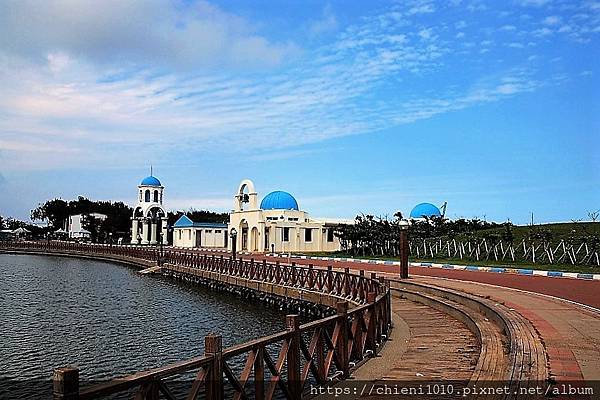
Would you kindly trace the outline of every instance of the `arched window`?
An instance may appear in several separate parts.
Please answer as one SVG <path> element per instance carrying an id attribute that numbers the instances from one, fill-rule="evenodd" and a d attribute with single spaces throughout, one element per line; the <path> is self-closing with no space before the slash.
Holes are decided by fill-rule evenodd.
<path id="1" fill-rule="evenodd" d="M 151 198 L 150 190 L 147 189 L 145 192 L 145 202 L 150 202 Z"/>
<path id="2" fill-rule="evenodd" d="M 156 204 L 159 200 L 159 194 L 158 190 L 155 190 L 154 193 L 154 202 L 156 202 Z"/>

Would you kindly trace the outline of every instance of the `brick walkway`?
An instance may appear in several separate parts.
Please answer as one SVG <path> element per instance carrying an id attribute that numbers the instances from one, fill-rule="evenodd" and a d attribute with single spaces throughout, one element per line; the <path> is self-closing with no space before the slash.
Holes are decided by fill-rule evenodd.
<path id="1" fill-rule="evenodd" d="M 545 344 L 550 364 L 550 373 L 559 383 L 568 381 L 584 379 L 588 381 L 600 380 L 600 315 L 566 302 L 546 297 L 495 286 L 481 284 L 477 283 L 427 277 L 414 277 L 415 281 L 458 290 L 479 296 L 490 298 L 516 310 L 533 323 Z"/>

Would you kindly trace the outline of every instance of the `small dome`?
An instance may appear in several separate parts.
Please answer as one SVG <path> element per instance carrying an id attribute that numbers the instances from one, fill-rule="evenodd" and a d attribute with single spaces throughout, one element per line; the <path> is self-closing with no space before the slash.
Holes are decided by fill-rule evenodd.
<path id="1" fill-rule="evenodd" d="M 161 183 L 156 177 L 152 176 L 148 176 L 142 180 L 140 185 L 149 186 L 161 186 Z"/>
<path id="2" fill-rule="evenodd" d="M 440 210 L 434 205 L 430 203 L 420 203 L 413 208 L 410 214 L 410 218 L 421 218 L 426 217 L 441 216 Z"/>
<path id="3" fill-rule="evenodd" d="M 295 198 L 290 194 L 284 191 L 273 191 L 263 198 L 259 207 L 264 210 L 280 209 L 289 210 L 299 210 L 298 204 Z"/>

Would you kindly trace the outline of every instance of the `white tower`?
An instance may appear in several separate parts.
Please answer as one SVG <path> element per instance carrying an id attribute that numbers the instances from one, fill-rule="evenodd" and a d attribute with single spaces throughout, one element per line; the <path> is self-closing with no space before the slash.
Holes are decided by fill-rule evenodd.
<path id="1" fill-rule="evenodd" d="M 132 217 L 132 227 L 131 244 L 144 244 L 157 245 L 162 235 L 162 240 L 163 244 L 168 244 L 167 231 L 167 214 L 163 207 L 163 195 L 164 187 L 158 179 L 151 174 L 151 175 L 143 179 L 138 187 L 138 202 L 134 209 Z"/>

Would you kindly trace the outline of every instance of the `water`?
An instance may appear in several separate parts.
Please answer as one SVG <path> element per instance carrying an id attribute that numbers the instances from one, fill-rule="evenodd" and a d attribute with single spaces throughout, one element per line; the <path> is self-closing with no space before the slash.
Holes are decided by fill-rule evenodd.
<path id="1" fill-rule="evenodd" d="M 203 337 L 210 333 L 222 334 L 224 347 L 283 330 L 285 315 L 272 307 L 193 285 L 187 285 L 163 277 L 137 274 L 135 269 L 99 261 L 57 257 L 0 254 L 0 376 L 5 390 L 0 383 L 0 398 L 36 398 L 40 396 L 19 391 L 6 394 L 7 382 L 36 382 L 50 379 L 53 369 L 60 366 L 74 365 L 80 367 L 80 381 L 101 380 L 159 366 L 203 354 Z"/>

